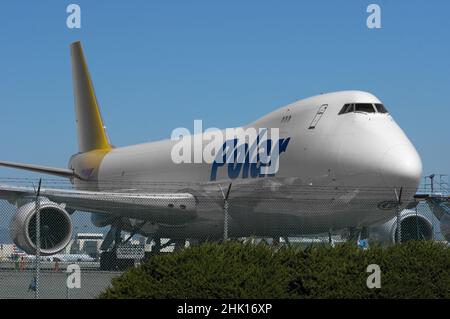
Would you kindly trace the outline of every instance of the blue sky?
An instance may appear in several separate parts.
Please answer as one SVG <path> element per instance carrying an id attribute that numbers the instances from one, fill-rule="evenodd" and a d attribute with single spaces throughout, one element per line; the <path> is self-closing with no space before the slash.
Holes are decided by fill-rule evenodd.
<path id="1" fill-rule="evenodd" d="M 424 1 L 192 1 L 17 1 L 0 4 L 0 155 L 0 159 L 65 167 L 70 155 L 77 151 L 69 52 L 69 44 L 77 39 L 82 41 L 108 132 L 113 144 L 120 146 L 167 138 L 175 127 L 193 127 L 193 119 L 203 119 L 205 127 L 231 127 L 247 123 L 266 113 L 298 99 L 325 92 L 348 89 L 368 90 L 379 97 L 416 146 L 423 160 L 424 173 L 450 173 L 450 40 L 450 2 L 444 0 Z M 371 30 L 366 27 L 366 8 L 372 2 L 381 6 L 382 30 Z M 77 2 L 81 7 L 81 30 L 66 28 L 66 5 Z M 0 176 L 35 176 L 30 173 L 0 168 Z"/>

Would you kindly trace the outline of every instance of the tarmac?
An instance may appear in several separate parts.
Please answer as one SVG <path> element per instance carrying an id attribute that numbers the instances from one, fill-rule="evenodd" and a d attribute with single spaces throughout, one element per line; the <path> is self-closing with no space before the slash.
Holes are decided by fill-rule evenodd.
<path id="1" fill-rule="evenodd" d="M 110 286 L 112 278 L 120 276 L 122 272 L 111 272 L 87 270 L 81 270 L 81 277 L 80 288 L 67 288 L 67 282 L 68 274 L 64 271 L 55 272 L 47 270 L 43 270 L 40 274 L 39 278 L 39 299 L 90 299 L 97 298 L 100 293 Z M 35 298 L 35 292 L 29 288 L 33 281 L 34 273 L 32 269 L 23 271 L 15 270 L 0 270 L 0 299 L 31 299 Z"/>

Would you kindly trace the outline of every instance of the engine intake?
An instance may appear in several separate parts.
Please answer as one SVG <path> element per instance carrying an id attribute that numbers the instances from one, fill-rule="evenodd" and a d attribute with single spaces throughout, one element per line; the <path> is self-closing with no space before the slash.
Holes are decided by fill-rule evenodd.
<path id="1" fill-rule="evenodd" d="M 404 242 L 412 240 L 431 240 L 433 237 L 433 227 L 430 221 L 423 216 L 415 215 L 411 215 L 401 219 L 401 241 Z M 398 233 L 397 226 L 396 223 L 393 231 L 394 233 L 393 240 L 398 243 Z"/>
<path id="2" fill-rule="evenodd" d="M 414 211 L 404 210 L 401 214 L 400 218 L 401 228 L 401 241 L 404 242 L 412 240 L 429 240 L 433 239 L 433 224 L 429 219 L 422 215 L 418 214 Z M 369 237 L 372 240 L 385 244 L 392 244 L 398 242 L 397 222 L 397 218 L 395 217 L 380 226 L 371 227 Z"/>
<path id="3" fill-rule="evenodd" d="M 67 246 L 70 241 L 72 233 L 72 222 L 70 216 L 65 209 L 58 204 L 42 197 L 39 203 L 40 221 L 40 251 L 41 255 L 49 255 L 56 254 Z M 15 244 L 24 251 L 29 254 L 36 254 L 36 218 L 36 203 L 33 201 L 20 206 L 17 211 L 11 222 L 11 236 Z"/>

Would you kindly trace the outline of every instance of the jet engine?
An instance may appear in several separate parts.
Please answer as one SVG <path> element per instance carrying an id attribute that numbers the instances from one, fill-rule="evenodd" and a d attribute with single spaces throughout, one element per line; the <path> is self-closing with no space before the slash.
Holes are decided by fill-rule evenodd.
<path id="1" fill-rule="evenodd" d="M 403 242 L 411 240 L 431 240 L 433 237 L 433 223 L 426 217 L 418 213 L 414 210 L 403 210 L 400 215 L 401 241 Z M 369 231 L 369 240 L 379 242 L 383 244 L 393 244 L 398 241 L 397 224 L 397 217 L 395 217 L 382 225 L 371 227 Z"/>
<path id="2" fill-rule="evenodd" d="M 42 198 L 39 203 L 40 221 L 40 255 L 51 255 L 57 253 L 66 247 L 70 240 L 72 233 L 72 222 L 69 213 L 60 205 L 47 199 Z M 36 254 L 36 211 L 36 202 L 32 201 L 19 207 L 16 213 L 12 219 L 10 229 L 12 238 L 16 246 L 20 248 L 29 254 Z"/>
<path id="3" fill-rule="evenodd" d="M 443 216 L 440 221 L 441 229 L 441 233 L 445 239 L 449 242 L 450 242 L 450 215 L 448 214 L 447 214 Z"/>
<path id="4" fill-rule="evenodd" d="M 427 200 L 428 206 L 433 213 L 440 222 L 440 228 L 442 236 L 450 243 L 450 197 L 437 197 L 433 198 Z"/>

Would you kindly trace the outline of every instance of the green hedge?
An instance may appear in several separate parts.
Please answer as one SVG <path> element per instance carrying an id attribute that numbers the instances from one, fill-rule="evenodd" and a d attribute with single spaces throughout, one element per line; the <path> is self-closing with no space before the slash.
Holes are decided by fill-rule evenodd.
<path id="1" fill-rule="evenodd" d="M 101 294 L 99 298 L 291 298 L 450 298 L 450 247 L 433 242 L 410 242 L 386 248 L 372 247 L 368 250 L 363 250 L 348 244 L 339 245 L 333 248 L 327 245 L 317 245 L 304 249 L 289 247 L 276 248 L 262 244 L 255 245 L 236 242 L 218 243 L 207 243 L 170 254 L 154 256 L 141 266 L 129 270 L 119 277 L 113 279 L 111 287 Z M 369 274 L 365 270 L 369 264 L 378 264 L 381 269 L 381 289 L 368 289 L 365 283 Z"/>

